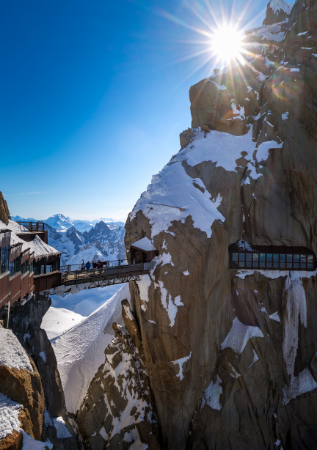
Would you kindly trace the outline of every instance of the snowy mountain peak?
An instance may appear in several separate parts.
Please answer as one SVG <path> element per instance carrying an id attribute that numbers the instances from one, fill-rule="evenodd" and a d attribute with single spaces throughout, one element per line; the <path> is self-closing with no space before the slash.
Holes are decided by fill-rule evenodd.
<path id="1" fill-rule="evenodd" d="M 291 12 L 294 5 L 294 3 L 290 4 L 284 0 L 272 0 L 267 4 L 267 9 L 266 16 L 263 22 L 264 25 L 271 25 L 279 23 L 285 21 L 289 16 Z"/>
<path id="2" fill-rule="evenodd" d="M 286 2 L 285 0 L 271 0 L 270 3 L 270 8 L 273 10 L 274 14 L 279 13 L 277 12 L 282 11 L 286 13 L 286 14 L 290 14 L 292 9 L 294 5 L 294 3 L 291 4 Z"/>

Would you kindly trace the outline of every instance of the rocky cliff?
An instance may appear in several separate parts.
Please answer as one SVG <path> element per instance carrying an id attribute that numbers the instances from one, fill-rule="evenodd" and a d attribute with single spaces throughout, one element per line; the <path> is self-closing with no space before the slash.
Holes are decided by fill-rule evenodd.
<path id="1" fill-rule="evenodd" d="M 7 225 L 10 218 L 10 213 L 8 208 L 7 203 L 3 196 L 2 192 L 0 190 L 0 220 L 6 224 Z"/>
<path id="2" fill-rule="evenodd" d="M 247 34 L 246 42 L 249 52 L 247 63 L 201 81 L 190 89 L 192 128 L 181 134 L 181 149 L 153 180 L 136 204 L 126 224 L 126 247 L 146 235 L 159 251 L 156 268 L 136 286 L 131 284 L 131 307 L 139 325 L 151 390 L 154 396 L 164 449 L 216 449 L 317 448 L 317 389 L 315 366 L 317 348 L 316 321 L 316 272 L 244 271 L 230 270 L 228 246 L 242 239 L 252 245 L 301 246 L 316 252 L 317 181 L 317 91 L 315 82 L 317 73 L 317 1 L 300 0 L 293 6 L 288 23 L 264 26 Z"/>
<path id="3" fill-rule="evenodd" d="M 288 3 L 284 0 L 272 0 L 268 3 L 267 7 L 266 16 L 263 22 L 264 25 L 271 25 L 280 22 L 284 21 L 289 18 L 294 3 L 290 4 Z"/>
<path id="4" fill-rule="evenodd" d="M 152 181 L 135 206 L 126 223 L 126 248 L 146 235 L 158 251 L 155 266 L 149 274 L 123 288 L 103 306 L 70 330 L 52 341 L 55 357 L 45 334 L 39 329 L 40 319 L 48 305 L 47 301 L 28 303 L 11 319 L 11 325 L 29 356 L 33 377 L 43 380 L 31 397 L 37 399 L 28 408 L 27 397 L 22 407 L 9 391 L 3 392 L 6 397 L 2 402 L 18 414 L 25 409 L 25 432 L 53 439 L 54 448 L 75 448 L 72 425 L 78 428 L 84 449 L 194 450 L 317 449 L 317 342 L 316 321 L 317 271 L 235 270 L 229 268 L 229 248 L 230 244 L 296 247 L 303 247 L 317 254 L 316 228 L 317 206 L 317 89 L 315 84 L 317 69 L 317 0 L 299 0 L 287 13 L 287 20 L 277 14 L 260 28 L 251 30 L 245 35 L 246 63 L 220 71 L 190 88 L 192 127 L 180 134 L 181 149 Z M 64 433 L 59 439 L 56 431 L 62 422 Z M 269 9 L 286 2 L 271 0 Z M 47 416 L 43 422 L 44 402 Z"/>
<path id="5" fill-rule="evenodd" d="M 66 412 L 64 396 L 54 352 L 44 330 L 40 328 L 42 318 L 51 304 L 49 297 L 37 295 L 23 305 L 19 304 L 12 307 L 10 317 L 10 329 L 0 328 L 0 342 L 1 346 L 0 357 L 0 449 L 11 450 L 26 449 L 33 449 L 74 450 L 78 448 L 78 441 L 77 436 Z"/>

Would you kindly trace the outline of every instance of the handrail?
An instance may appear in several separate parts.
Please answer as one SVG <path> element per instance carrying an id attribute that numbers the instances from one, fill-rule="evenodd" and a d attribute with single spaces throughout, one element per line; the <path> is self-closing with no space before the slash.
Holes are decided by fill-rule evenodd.
<path id="1" fill-rule="evenodd" d="M 155 261 L 150 262 L 135 264 L 105 267 L 101 268 L 93 268 L 88 270 L 84 269 L 63 272 L 62 275 L 63 282 L 72 281 L 76 282 L 82 280 L 82 282 L 86 282 L 83 280 L 105 277 L 118 278 L 129 274 L 147 272 L 154 268 L 156 263 Z"/>
<path id="2" fill-rule="evenodd" d="M 31 232 L 36 231 L 34 232 L 41 231 L 45 231 L 45 223 L 43 222 L 16 222 L 18 223 L 26 228 Z"/>
<path id="3" fill-rule="evenodd" d="M 112 267 L 116 267 L 125 266 L 129 265 L 129 261 L 126 259 L 119 259 L 121 260 L 101 261 L 102 267 L 98 267 L 99 262 L 90 262 L 91 266 L 89 270 L 91 269 L 95 270 L 96 269 L 103 269 Z M 63 273 L 64 272 L 72 272 L 84 270 L 87 271 L 86 266 L 87 261 L 86 263 L 82 264 L 76 264 L 64 265 L 60 267 L 60 271 Z"/>

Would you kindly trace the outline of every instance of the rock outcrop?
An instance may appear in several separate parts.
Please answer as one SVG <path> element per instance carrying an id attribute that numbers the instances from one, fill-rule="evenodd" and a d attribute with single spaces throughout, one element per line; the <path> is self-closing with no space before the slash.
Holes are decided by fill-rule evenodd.
<path id="1" fill-rule="evenodd" d="M 2 192 L 0 190 L 0 220 L 6 224 L 7 225 L 8 225 L 10 217 L 10 213 L 8 208 L 7 203 L 3 196 Z"/>
<path id="2" fill-rule="evenodd" d="M 115 337 L 105 350 L 105 363 L 101 366 L 91 382 L 87 393 L 76 419 L 85 449 L 97 450 L 101 448 L 105 448 L 113 450 L 129 448 L 130 447 L 142 449 L 150 448 L 154 450 L 159 450 L 159 434 L 154 402 L 151 392 L 145 363 L 143 346 L 140 337 L 138 327 L 130 309 L 129 301 L 125 298 L 122 302 L 122 315 L 125 328 L 115 323 L 111 324 L 115 332 Z"/>
<path id="3" fill-rule="evenodd" d="M 272 0 L 267 4 L 267 9 L 266 16 L 263 22 L 264 25 L 270 25 L 275 24 L 279 22 L 285 21 L 290 15 L 294 3 L 290 4 L 288 3 L 284 0 Z"/>
<path id="4" fill-rule="evenodd" d="M 252 245 L 305 247 L 317 254 L 316 226 L 317 208 L 317 108 L 316 76 L 317 72 L 317 2 L 299 0 L 293 8 L 288 23 L 262 27 L 247 34 L 246 41 L 252 52 L 245 67 L 236 67 L 202 81 L 190 89 L 192 128 L 181 136 L 181 149 L 153 180 L 147 191 L 139 199 L 126 224 L 126 247 L 146 235 L 160 252 L 154 269 L 139 282 L 131 284 L 131 307 L 138 323 L 150 385 L 155 401 L 162 438 L 162 448 L 171 450 L 196 449 L 220 449 L 317 448 L 316 370 L 317 336 L 315 332 L 317 284 L 316 272 L 238 271 L 229 269 L 229 245 L 243 239 Z M 184 210 L 152 204 L 182 207 Z"/>
<path id="5" fill-rule="evenodd" d="M 11 311 L 10 318 L 10 327 L 34 362 L 40 377 L 46 407 L 43 431 L 44 440 L 49 439 L 54 445 L 54 450 L 70 450 L 78 448 L 77 441 L 77 436 L 70 422 L 66 411 L 65 404 L 64 394 L 57 366 L 56 358 L 53 349 L 45 331 L 40 328 L 43 317 L 51 305 L 51 299 L 46 295 L 38 294 L 23 305 L 18 305 Z M 55 427 L 57 419 L 63 423 L 65 428 L 64 433 L 58 433 L 58 428 L 63 426 Z"/>
<path id="6" fill-rule="evenodd" d="M 42 440 L 43 428 L 43 420 L 45 405 L 44 394 L 39 374 L 34 363 L 21 346 L 12 331 L 0 327 L 0 342 L 1 346 L 0 361 L 0 449 L 20 448 L 22 441 L 22 437 L 18 435 L 22 429 L 33 438 L 37 440 Z"/>

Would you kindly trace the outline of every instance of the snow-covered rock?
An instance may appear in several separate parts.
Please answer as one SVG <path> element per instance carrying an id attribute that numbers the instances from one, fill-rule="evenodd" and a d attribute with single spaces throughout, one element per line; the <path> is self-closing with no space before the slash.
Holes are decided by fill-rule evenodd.
<path id="1" fill-rule="evenodd" d="M 304 247 L 317 253 L 316 225 L 317 209 L 317 118 L 315 105 L 316 91 L 317 17 L 317 2 L 311 0 L 296 2 L 291 11 L 283 2 L 272 2 L 273 7 L 290 17 L 274 16 L 274 22 L 250 31 L 246 37 L 246 65 L 233 65 L 203 80 L 190 88 L 192 127 L 181 135 L 181 149 L 154 178 L 137 202 L 126 223 L 126 247 L 146 236 L 158 251 L 155 269 L 130 288 L 133 313 L 139 325 L 151 387 L 154 396 L 165 448 L 175 449 L 220 448 L 255 449 L 273 447 L 277 441 L 285 448 L 317 448 L 317 395 L 316 272 L 263 271 L 259 270 L 239 271 L 229 269 L 229 246 L 234 243 L 268 246 Z"/>
<path id="2" fill-rule="evenodd" d="M 289 3 L 284 0 L 270 0 L 270 1 L 267 6 L 266 18 L 264 19 L 263 24 L 269 25 L 280 22 L 288 18 L 291 13 L 294 3 Z"/>

